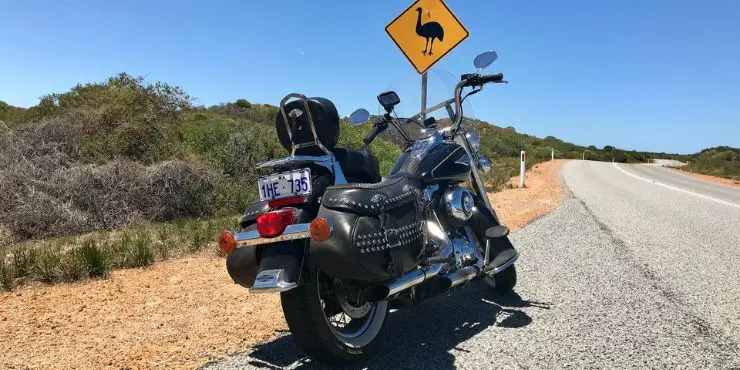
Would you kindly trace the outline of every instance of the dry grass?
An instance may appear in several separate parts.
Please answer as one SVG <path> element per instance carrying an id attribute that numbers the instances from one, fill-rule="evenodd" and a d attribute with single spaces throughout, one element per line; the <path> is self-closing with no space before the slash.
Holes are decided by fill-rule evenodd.
<path id="1" fill-rule="evenodd" d="M 65 281 L 75 281 L 86 278 L 104 278 L 114 269 L 144 267 L 152 265 L 154 262 L 203 250 L 216 238 L 219 231 L 233 228 L 237 221 L 236 217 L 231 216 L 207 220 L 191 219 L 111 232 L 101 232 L 75 237 L 62 237 L 41 241 L 29 241 L 17 244 L 0 244 L 0 288 L 5 290 L 34 281 L 53 283 Z"/>

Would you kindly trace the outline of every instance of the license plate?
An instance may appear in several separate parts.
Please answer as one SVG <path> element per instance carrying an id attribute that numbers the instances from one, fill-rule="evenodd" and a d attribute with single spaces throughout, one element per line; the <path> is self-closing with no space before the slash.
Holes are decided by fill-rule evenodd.
<path id="1" fill-rule="evenodd" d="M 258 178 L 258 190 L 261 201 L 272 200 L 290 197 L 308 195 L 311 193 L 311 178 L 310 169 L 306 168 L 282 173 L 265 176 Z"/>

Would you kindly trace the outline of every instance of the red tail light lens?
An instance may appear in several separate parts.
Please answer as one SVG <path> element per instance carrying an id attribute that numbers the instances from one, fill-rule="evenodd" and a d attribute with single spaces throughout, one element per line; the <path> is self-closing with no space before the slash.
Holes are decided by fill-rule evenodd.
<path id="1" fill-rule="evenodd" d="M 293 224 L 295 218 L 296 212 L 294 209 L 284 209 L 281 210 L 265 213 L 257 217 L 257 229 L 259 234 L 263 237 L 267 237 L 269 238 L 281 235 L 285 230 L 286 226 Z"/>
<path id="2" fill-rule="evenodd" d="M 272 208 L 276 207 L 280 207 L 288 205 L 292 205 L 301 204 L 305 202 L 306 198 L 302 196 L 297 196 L 299 197 L 282 198 L 284 199 L 272 200 L 268 201 L 268 205 Z"/>

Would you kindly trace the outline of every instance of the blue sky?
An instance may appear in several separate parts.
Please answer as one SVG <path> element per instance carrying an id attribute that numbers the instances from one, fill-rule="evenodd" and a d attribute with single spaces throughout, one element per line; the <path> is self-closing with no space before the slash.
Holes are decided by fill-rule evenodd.
<path id="1" fill-rule="evenodd" d="M 496 49 L 500 59 L 487 71 L 504 73 L 510 84 L 488 88 L 472 98 L 467 112 L 490 122 L 542 137 L 552 135 L 578 144 L 685 153 L 716 145 L 740 145 L 740 2 L 731 0 L 691 1 L 678 0 L 520 1 L 446 1 L 470 32 L 471 36 L 434 67 L 430 74 L 430 104 L 447 97 L 457 75 L 472 70 L 472 58 L 481 51 Z M 376 94 L 389 88 L 397 89 L 402 100 L 401 113 L 409 113 L 419 106 L 419 77 L 384 31 L 385 25 L 412 2 L 406 1 L 64 1 L 0 0 L 0 99 L 19 106 L 32 106 L 45 93 L 65 91 L 79 82 L 100 81 L 119 72 L 145 76 L 149 82 L 162 81 L 182 86 L 202 104 L 209 105 L 241 98 L 275 105 L 290 91 L 331 98 L 343 115 L 361 106 L 376 111 Z"/>

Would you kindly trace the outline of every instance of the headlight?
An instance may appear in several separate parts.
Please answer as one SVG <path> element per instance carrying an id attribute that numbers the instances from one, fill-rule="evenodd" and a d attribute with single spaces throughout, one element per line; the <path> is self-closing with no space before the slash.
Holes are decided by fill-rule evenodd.
<path id="1" fill-rule="evenodd" d="M 491 168 L 491 163 L 488 159 L 484 157 L 482 153 L 478 152 L 479 160 L 479 168 L 483 173 L 488 172 Z"/>
<path id="2" fill-rule="evenodd" d="M 474 150 L 479 151 L 480 145 L 480 138 L 478 134 L 474 132 L 467 132 L 466 136 Z"/>

